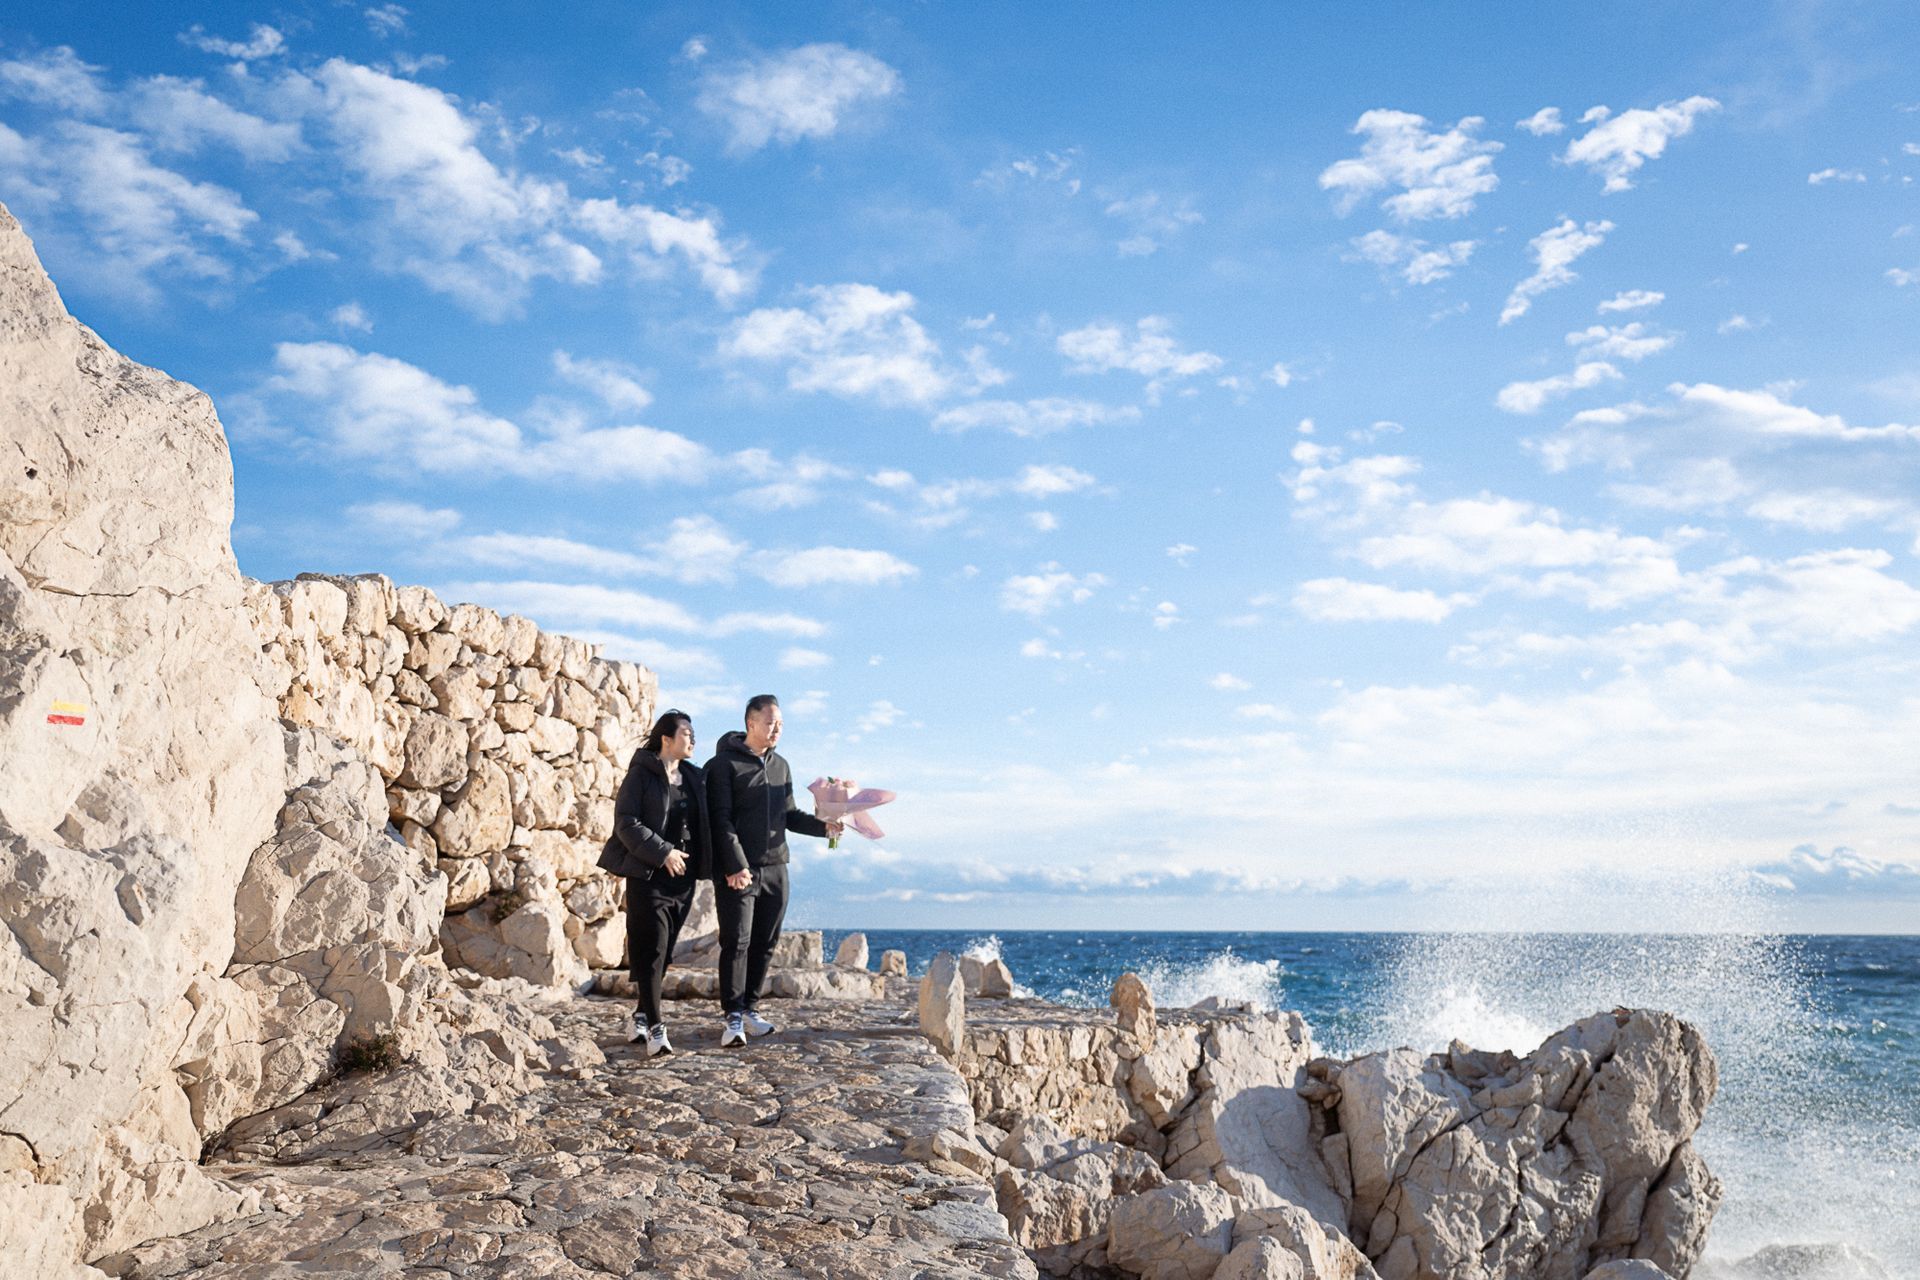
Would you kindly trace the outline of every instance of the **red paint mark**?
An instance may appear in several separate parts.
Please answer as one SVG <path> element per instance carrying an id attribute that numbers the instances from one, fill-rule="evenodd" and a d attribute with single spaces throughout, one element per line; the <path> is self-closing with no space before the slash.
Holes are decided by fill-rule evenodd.
<path id="1" fill-rule="evenodd" d="M 85 722 L 85 717 L 81 716 L 58 714 L 48 714 L 47 723 L 51 724 L 71 726 L 83 726 Z"/>

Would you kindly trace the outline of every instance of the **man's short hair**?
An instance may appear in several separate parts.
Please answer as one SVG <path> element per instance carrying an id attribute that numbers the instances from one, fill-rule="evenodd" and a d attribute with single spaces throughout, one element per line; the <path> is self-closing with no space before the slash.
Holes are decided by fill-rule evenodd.
<path id="1" fill-rule="evenodd" d="M 745 720 L 750 721 L 753 715 L 779 706 L 778 698 L 771 694 L 761 694 L 753 697 L 747 702 L 745 710 Z"/>

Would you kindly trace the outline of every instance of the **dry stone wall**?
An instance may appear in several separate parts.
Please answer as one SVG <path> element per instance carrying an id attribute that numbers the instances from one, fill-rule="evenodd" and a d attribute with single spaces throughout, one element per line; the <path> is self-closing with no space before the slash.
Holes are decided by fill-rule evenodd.
<path id="1" fill-rule="evenodd" d="M 383 576 L 332 577 L 307 574 L 293 581 L 248 583 L 247 606 L 259 636 L 264 682 L 286 719 L 343 741 L 373 764 L 384 783 L 388 815 L 403 844 L 423 865 L 447 877 L 446 917 L 439 934 L 449 962 L 489 976 L 521 978 L 545 986 L 579 985 L 595 969 L 621 964 L 625 926 L 620 882 L 595 869 L 595 860 L 611 829 L 614 801 L 627 761 L 653 718 L 658 682 L 642 665 L 601 659 L 594 645 L 538 629 L 531 620 L 466 603 L 448 605 L 422 586 L 397 586 Z M 691 938 L 705 932 L 698 918 L 687 931 Z"/>

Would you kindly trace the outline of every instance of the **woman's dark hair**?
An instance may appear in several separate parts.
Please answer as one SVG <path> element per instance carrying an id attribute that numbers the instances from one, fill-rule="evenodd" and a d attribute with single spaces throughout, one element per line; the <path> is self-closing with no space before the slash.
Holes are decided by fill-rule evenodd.
<path id="1" fill-rule="evenodd" d="M 688 714 L 677 709 L 668 709 L 660 715 L 642 745 L 642 749 L 658 754 L 664 741 L 678 733 L 681 725 L 691 726 L 691 719 Z"/>

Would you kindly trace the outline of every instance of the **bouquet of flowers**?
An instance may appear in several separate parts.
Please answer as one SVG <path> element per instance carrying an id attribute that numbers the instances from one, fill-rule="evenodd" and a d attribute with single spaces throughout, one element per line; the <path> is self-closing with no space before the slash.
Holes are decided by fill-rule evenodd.
<path id="1" fill-rule="evenodd" d="M 816 779 L 808 788 L 815 798 L 815 815 L 825 821 L 841 821 L 847 827 L 870 839 L 881 839 L 885 833 L 866 811 L 893 801 L 896 797 L 894 792 L 872 788 L 862 788 L 852 779 L 826 777 Z M 829 848 L 837 848 L 838 840 L 837 835 L 829 840 Z"/>

